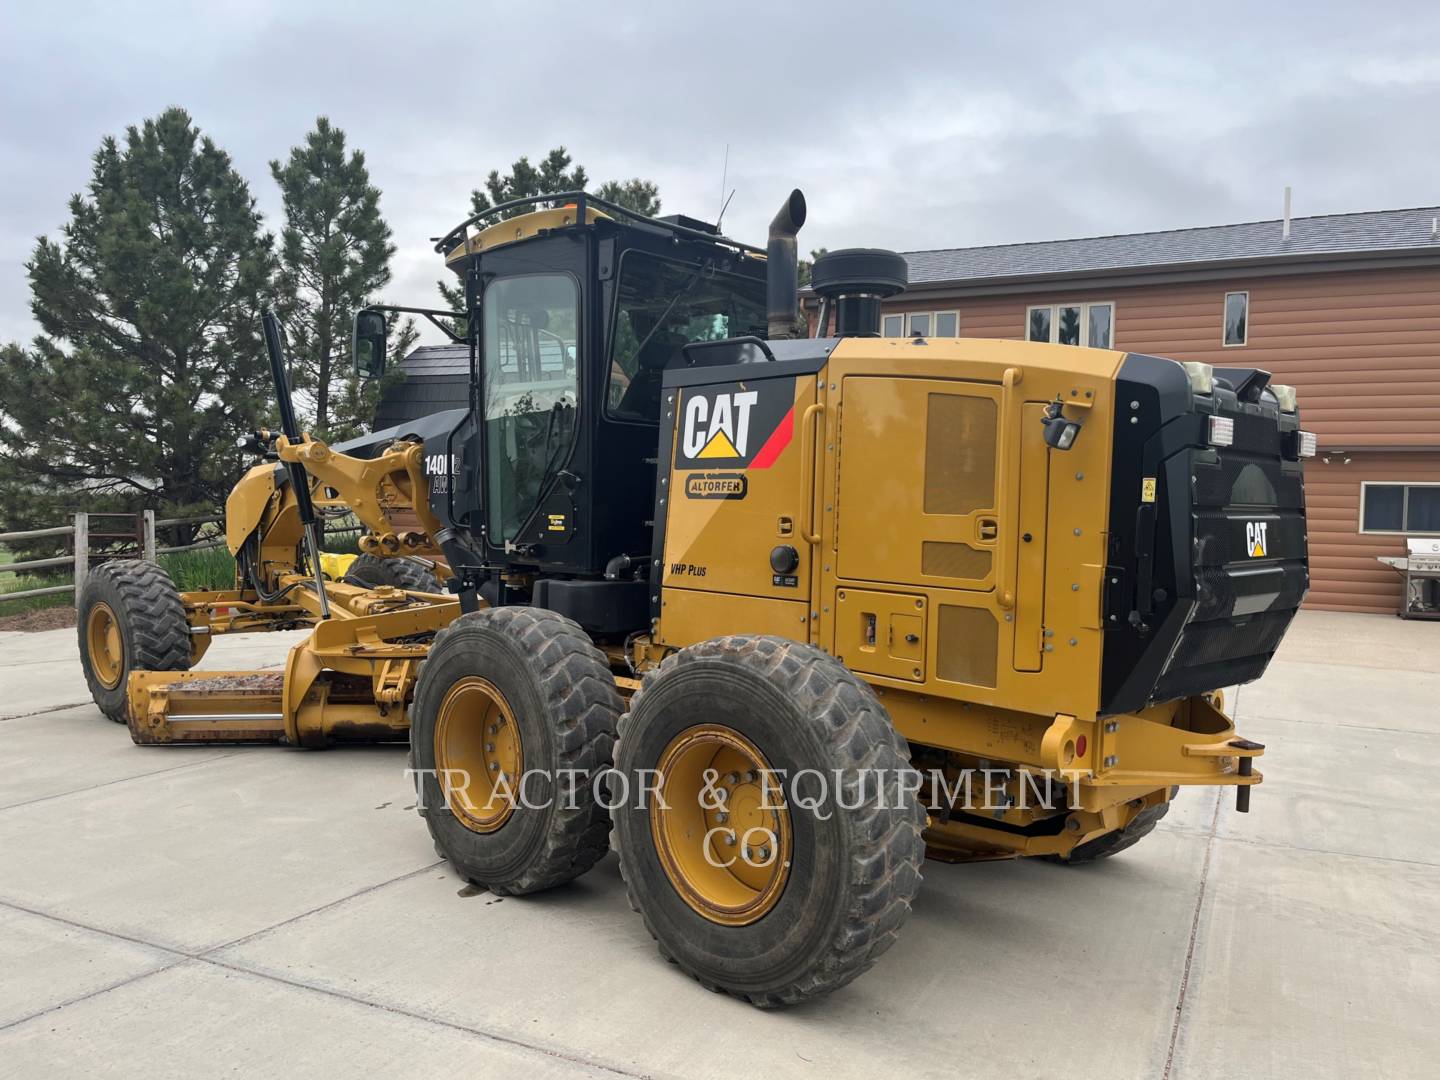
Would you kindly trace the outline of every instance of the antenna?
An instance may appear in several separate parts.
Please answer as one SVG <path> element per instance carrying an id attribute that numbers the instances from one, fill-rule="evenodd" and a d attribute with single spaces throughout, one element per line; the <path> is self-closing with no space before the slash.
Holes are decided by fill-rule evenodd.
<path id="1" fill-rule="evenodd" d="M 721 207 L 720 213 L 717 219 L 715 228 L 717 233 L 720 233 L 720 225 L 726 210 L 737 189 L 732 189 L 729 196 L 725 198 L 724 202 Z"/>
<path id="2" fill-rule="evenodd" d="M 726 196 L 726 191 L 728 176 L 728 161 L 729 143 L 725 145 L 724 157 L 722 167 L 722 181 L 720 190 L 721 204 L 719 214 L 717 217 L 717 231 L 720 218 L 723 217 L 725 207 L 728 203 Z"/>

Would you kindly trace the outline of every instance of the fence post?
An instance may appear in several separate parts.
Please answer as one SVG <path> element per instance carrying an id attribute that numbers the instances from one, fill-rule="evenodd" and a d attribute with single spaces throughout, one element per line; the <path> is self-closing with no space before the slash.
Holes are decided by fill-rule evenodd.
<path id="1" fill-rule="evenodd" d="M 88 572 L 89 541 L 88 514 L 84 512 L 76 512 L 75 517 L 74 540 L 74 585 L 75 601 L 78 606 Z"/>
<path id="2" fill-rule="evenodd" d="M 153 562 L 156 558 L 156 524 L 155 512 L 151 509 L 145 509 L 143 513 L 143 558 Z"/>

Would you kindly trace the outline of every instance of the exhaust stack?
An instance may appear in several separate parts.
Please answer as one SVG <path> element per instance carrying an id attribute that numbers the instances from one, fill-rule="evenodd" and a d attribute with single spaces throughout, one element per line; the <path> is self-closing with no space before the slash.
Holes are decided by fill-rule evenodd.
<path id="1" fill-rule="evenodd" d="M 774 340 L 794 337 L 798 305 L 798 257 L 796 236 L 806 219 L 806 204 L 802 191 L 794 189 L 770 224 L 767 247 L 767 310 L 768 338 Z"/>

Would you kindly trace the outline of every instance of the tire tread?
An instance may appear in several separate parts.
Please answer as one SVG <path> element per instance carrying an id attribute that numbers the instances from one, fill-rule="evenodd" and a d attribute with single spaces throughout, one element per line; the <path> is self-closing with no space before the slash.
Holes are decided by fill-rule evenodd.
<path id="1" fill-rule="evenodd" d="M 854 856 L 850 861 L 852 895 L 845 916 L 818 962 L 787 986 L 761 993 L 738 991 L 718 985 L 666 949 L 635 888 L 632 875 L 625 873 L 626 853 L 622 848 L 620 862 L 630 907 L 639 913 L 662 955 L 713 991 L 726 993 L 763 1009 L 790 1006 L 827 994 L 863 974 L 895 941 L 922 882 L 924 809 L 913 795 L 903 809 L 894 807 L 888 790 L 885 810 L 868 800 L 861 809 L 843 814 Z M 631 716 L 655 682 L 683 665 L 722 657 L 743 659 L 799 702 L 803 712 L 823 727 L 836 750 L 835 765 L 843 769 L 879 769 L 896 778 L 911 765 L 908 744 L 897 732 L 872 689 L 831 656 L 810 645 L 774 636 L 731 635 L 708 640 L 673 653 L 645 676 L 618 728 L 622 744 Z"/>

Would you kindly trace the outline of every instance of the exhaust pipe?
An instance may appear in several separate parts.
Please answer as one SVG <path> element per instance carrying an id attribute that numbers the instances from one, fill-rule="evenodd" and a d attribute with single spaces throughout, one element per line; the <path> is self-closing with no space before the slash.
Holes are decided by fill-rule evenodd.
<path id="1" fill-rule="evenodd" d="M 794 189 L 770 224 L 767 247 L 767 310 L 768 338 L 772 340 L 796 337 L 795 327 L 798 305 L 798 257 L 796 236 L 806 219 L 806 204 L 802 191 Z"/>

